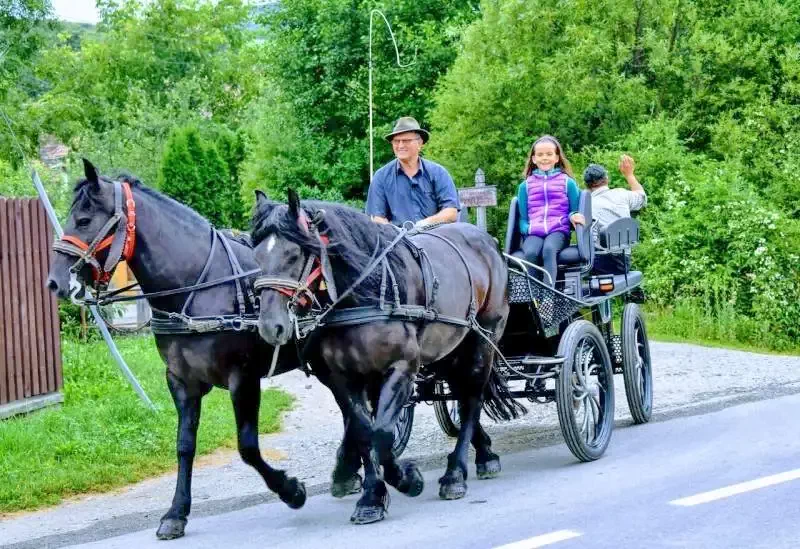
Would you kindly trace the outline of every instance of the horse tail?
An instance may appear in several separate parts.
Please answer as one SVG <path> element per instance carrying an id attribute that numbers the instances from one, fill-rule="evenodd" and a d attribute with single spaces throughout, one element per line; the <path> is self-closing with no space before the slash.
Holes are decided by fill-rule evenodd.
<path id="1" fill-rule="evenodd" d="M 527 409 L 522 405 L 516 401 L 510 392 L 505 378 L 492 366 L 490 372 L 490 376 L 484 388 L 484 397 L 483 410 L 493 421 L 507 421 L 518 418 L 527 413 Z"/>

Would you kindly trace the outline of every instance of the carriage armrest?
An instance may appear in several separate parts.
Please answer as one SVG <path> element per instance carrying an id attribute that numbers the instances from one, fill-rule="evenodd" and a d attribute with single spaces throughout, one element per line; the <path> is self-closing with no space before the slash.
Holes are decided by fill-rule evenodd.
<path id="1" fill-rule="evenodd" d="M 620 218 L 598 231 L 598 243 L 600 248 L 609 252 L 620 252 L 629 250 L 639 242 L 639 221 L 631 218 Z"/>
<path id="2" fill-rule="evenodd" d="M 505 254 L 510 254 L 520 248 L 520 238 L 518 226 L 518 219 L 519 215 L 518 206 L 518 201 L 517 197 L 513 197 L 510 203 L 509 210 L 504 250 Z"/>
<path id="3" fill-rule="evenodd" d="M 591 225 L 592 215 L 592 210 L 591 191 L 585 190 L 580 193 L 579 212 L 585 217 L 585 224 L 575 226 L 578 251 L 583 262 L 588 265 L 592 265 L 594 260 L 594 249 Z"/>

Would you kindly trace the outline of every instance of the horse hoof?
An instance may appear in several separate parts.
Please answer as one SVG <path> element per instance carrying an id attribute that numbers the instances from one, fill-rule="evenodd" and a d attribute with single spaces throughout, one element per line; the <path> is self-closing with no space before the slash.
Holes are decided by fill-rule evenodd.
<path id="1" fill-rule="evenodd" d="M 356 508 L 350 519 L 351 523 L 358 525 L 367 524 L 378 522 L 384 519 L 388 513 L 388 509 L 390 504 L 390 497 L 388 492 L 385 492 L 379 503 L 375 504 L 365 504 L 360 502 L 356 504 Z"/>
<path id="2" fill-rule="evenodd" d="M 341 482 L 332 482 L 331 487 L 331 495 L 336 498 L 342 498 L 348 495 L 360 493 L 362 486 L 362 480 L 359 474 L 356 473 L 348 480 Z"/>
<path id="3" fill-rule="evenodd" d="M 295 478 L 292 478 L 287 482 L 288 488 L 281 496 L 281 500 L 291 509 L 299 509 L 306 503 L 306 490 L 304 484 Z M 286 492 L 290 492 L 288 496 L 285 496 Z"/>
<path id="4" fill-rule="evenodd" d="M 460 470 L 453 473 L 448 473 L 439 480 L 440 484 L 439 497 L 444 500 L 453 500 L 463 498 L 467 492 L 467 485 L 463 474 Z"/>
<path id="5" fill-rule="evenodd" d="M 404 468 L 403 490 L 401 492 L 410 497 L 417 497 L 424 491 L 424 479 L 418 467 L 414 463 L 409 463 Z"/>
<path id="6" fill-rule="evenodd" d="M 483 480 L 497 477 L 501 471 L 501 465 L 499 459 L 492 459 L 486 462 L 476 464 L 476 475 L 478 479 Z"/>
<path id="7" fill-rule="evenodd" d="M 156 534 L 157 538 L 161 540 L 170 540 L 182 537 L 185 533 L 185 527 L 187 523 L 187 519 L 162 519 Z"/>
<path id="8" fill-rule="evenodd" d="M 443 484 L 440 486 L 439 497 L 444 500 L 454 500 L 463 498 L 466 494 L 467 490 L 465 482 L 460 484 Z"/>

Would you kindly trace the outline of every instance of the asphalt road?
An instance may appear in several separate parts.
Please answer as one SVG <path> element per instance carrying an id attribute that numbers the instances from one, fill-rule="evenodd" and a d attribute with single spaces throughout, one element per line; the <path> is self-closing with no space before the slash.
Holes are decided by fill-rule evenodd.
<path id="1" fill-rule="evenodd" d="M 470 480 L 468 496 L 460 501 L 439 501 L 436 481 L 442 470 L 425 473 L 426 489 L 420 497 L 411 500 L 393 491 L 389 517 L 381 523 L 355 527 L 347 521 L 356 501 L 355 495 L 338 501 L 325 494 L 311 497 L 304 508 L 295 512 L 276 502 L 212 516 L 191 519 L 184 538 L 169 542 L 157 542 L 152 528 L 74 547 L 139 548 L 285 547 L 289 548 L 420 547 L 529 549 L 534 547 L 593 548 L 795 548 L 800 546 L 800 439 L 796 420 L 800 406 L 800 394 L 730 407 L 719 411 L 615 430 L 607 454 L 596 463 L 578 464 L 563 444 L 503 455 L 503 474 L 489 481 Z"/>

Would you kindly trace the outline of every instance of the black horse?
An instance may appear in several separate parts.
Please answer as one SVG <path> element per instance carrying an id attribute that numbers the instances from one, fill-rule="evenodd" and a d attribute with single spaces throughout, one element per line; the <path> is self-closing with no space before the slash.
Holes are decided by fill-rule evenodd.
<path id="1" fill-rule="evenodd" d="M 243 243 L 232 240 L 215 246 L 212 254 L 212 240 L 219 237 L 208 222 L 193 210 L 143 185 L 133 178 L 127 178 L 126 188 L 130 190 L 132 203 L 119 196 L 119 181 L 101 177 L 89 161 L 85 161 L 85 178 L 76 184 L 73 203 L 64 229 L 65 240 L 55 245 L 48 282 L 49 289 L 64 299 L 70 292 L 70 270 L 77 259 L 73 257 L 89 246 L 95 254 L 78 272 L 81 282 L 90 283 L 94 277 L 92 263 L 99 267 L 112 256 L 108 272 L 116 266 L 123 243 L 130 244 L 128 263 L 145 293 L 192 286 L 201 279 L 213 281 L 232 275 L 233 267 L 225 248 L 229 246 L 243 270 L 256 269 L 253 250 Z M 161 520 L 157 535 L 161 540 L 183 536 L 191 504 L 191 478 L 202 399 L 214 386 L 229 389 L 236 418 L 239 451 L 243 460 L 257 470 L 271 490 L 293 509 L 303 506 L 306 496 L 304 484 L 269 465 L 261 458 L 257 430 L 260 401 L 260 378 L 267 374 L 274 348 L 263 341 L 255 331 L 222 331 L 187 335 L 156 334 L 157 349 L 167 366 L 166 379 L 179 416 L 177 439 L 178 471 L 176 489 L 171 507 Z M 193 316 L 232 315 L 241 296 L 234 281 L 197 291 L 189 309 Z M 182 293 L 149 299 L 152 308 L 167 312 L 180 312 L 190 294 Z M 297 353 L 283 351 L 273 373 L 279 374 L 298 367 Z M 124 215 L 115 224 L 108 221 L 121 211 Z M 68 253 L 70 245 L 78 248 L 75 254 Z M 108 240 L 106 245 L 86 246 Z M 114 234 L 113 241 L 105 238 L 108 233 Z M 314 370 L 321 376 L 323 369 L 318 367 Z M 127 226 L 131 226 L 130 234 L 125 234 Z M 208 270 L 202 275 L 208 259 Z"/>
<path id="2" fill-rule="evenodd" d="M 384 481 L 411 496 L 422 492 L 422 478 L 414 464 L 397 465 L 391 452 L 394 424 L 413 391 L 415 378 L 422 366 L 447 382 L 460 404 L 461 427 L 455 449 L 448 457 L 447 471 L 440 479 L 440 498 L 457 499 L 466 495 L 467 455 L 470 440 L 475 447 L 479 478 L 488 478 L 500 472 L 499 457 L 491 451 L 491 440 L 478 422 L 482 405 L 494 418 L 514 418 L 523 408 L 512 400 L 502 378 L 493 370 L 494 348 L 480 333 L 496 342 L 503 333 L 509 309 L 506 295 L 507 269 L 492 237 L 469 224 L 443 225 L 413 237 L 414 245 L 401 241 L 385 255 L 392 282 L 387 282 L 380 266 L 354 288 L 354 293 L 339 299 L 343 308 L 370 306 L 380 303 L 382 291 L 397 286 L 399 301 L 408 306 L 431 306 L 431 286 L 437 286 L 434 307 L 438 314 L 463 323 L 381 318 L 364 323 L 324 327 L 312 337 L 319 354 L 330 369 L 330 382 L 348 394 L 351 401 L 345 434 L 356 440 L 365 469 L 364 490 L 350 521 L 363 524 L 384 519 L 389 496 Z M 263 338 L 272 345 L 285 344 L 296 330 L 294 313 L 302 315 L 303 304 L 287 288 L 313 293 L 318 302 L 335 300 L 337 294 L 324 288 L 349 289 L 399 234 L 395 226 L 374 224 L 368 216 L 343 205 L 319 202 L 301 204 L 295 192 L 289 191 L 289 204 L 277 206 L 259 195 L 252 228 L 257 260 L 264 276 L 257 281 L 261 302 L 259 329 Z M 326 286 L 306 283 L 311 259 L 318 258 Z M 339 467 L 338 473 L 345 478 L 351 471 Z M 462 322 L 471 317 L 475 325 Z M 431 279 L 441 277 L 438 284 Z"/>

